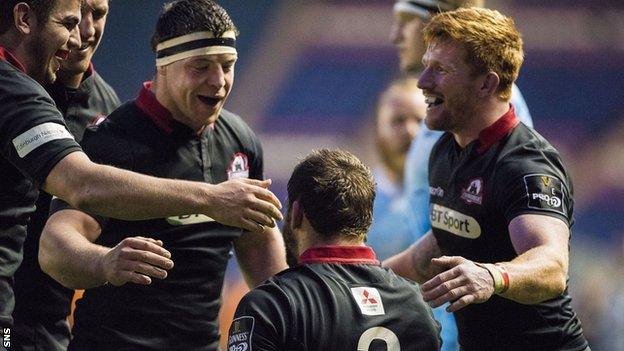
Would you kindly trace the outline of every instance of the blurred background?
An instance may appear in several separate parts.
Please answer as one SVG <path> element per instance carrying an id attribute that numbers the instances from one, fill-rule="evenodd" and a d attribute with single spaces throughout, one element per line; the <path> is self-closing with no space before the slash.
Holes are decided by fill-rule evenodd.
<path id="1" fill-rule="evenodd" d="M 571 243 L 570 288 L 574 304 L 594 351 L 624 351 L 624 2 L 620 0 L 488 0 L 486 5 L 513 17 L 524 38 L 526 58 L 517 83 L 525 97 L 537 130 L 559 149 L 572 174 L 575 187 L 575 221 Z M 286 182 L 297 159 L 317 147 L 340 147 L 353 152 L 372 167 L 377 163 L 373 131 L 374 109 L 379 94 L 398 73 L 398 60 L 388 37 L 392 20 L 392 0 L 217 0 L 230 14 L 241 32 L 238 42 L 239 55 L 234 89 L 225 107 L 244 118 L 258 134 L 265 150 L 265 176 L 274 180 L 273 190 L 284 202 Z M 148 0 L 112 1 L 104 38 L 94 61 L 95 68 L 117 91 L 122 101 L 134 98 L 142 82 L 152 78 L 155 58 L 148 44 L 162 1 Z M 224 293 L 223 330 L 227 330 L 233 309 L 245 288 L 233 263 L 228 273 Z"/>

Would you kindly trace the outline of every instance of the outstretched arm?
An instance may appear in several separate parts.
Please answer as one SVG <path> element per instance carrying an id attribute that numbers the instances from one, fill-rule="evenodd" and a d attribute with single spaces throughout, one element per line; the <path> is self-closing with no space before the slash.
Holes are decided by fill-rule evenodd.
<path id="1" fill-rule="evenodd" d="M 560 219 L 543 215 L 525 214 L 514 218 L 509 225 L 510 238 L 518 256 L 510 262 L 497 263 L 509 276 L 508 290 L 500 293 L 500 296 L 525 304 L 535 304 L 561 295 L 565 291 L 568 268 L 568 252 L 569 230 L 566 224 Z M 487 301 L 494 293 L 494 280 L 492 275 L 484 266 L 457 256 L 434 259 L 432 263 L 445 270 L 421 286 L 424 298 L 433 308 L 448 302 L 452 302 L 447 311 L 453 312 L 473 303 L 481 303 Z"/>
<path id="2" fill-rule="evenodd" d="M 134 220 L 190 214 L 204 214 L 223 224 L 239 227 L 251 231 L 261 230 L 261 226 L 270 227 L 275 226 L 275 220 L 281 220 L 282 216 L 280 212 L 281 204 L 274 194 L 268 190 L 270 180 L 237 179 L 215 185 L 195 182 L 157 178 L 91 162 L 83 152 L 74 152 L 61 159 L 47 176 L 43 189 L 69 203 L 73 206 L 84 211 L 110 217 L 127 220 Z"/>
<path id="3" fill-rule="evenodd" d="M 106 247 L 93 243 L 99 237 L 101 230 L 97 221 L 85 213 L 74 210 L 61 210 L 50 217 L 42 233 L 40 241 L 39 260 L 42 270 L 66 287 L 77 289 L 84 289 L 99 286 L 108 282 L 117 286 L 122 285 L 128 282 L 145 285 L 150 284 L 152 278 L 164 279 L 167 275 L 167 270 L 173 267 L 170 253 L 162 247 L 162 242 L 153 239 L 141 237 L 131 237 L 125 239 L 113 248 Z"/>
<path id="4" fill-rule="evenodd" d="M 278 228 L 267 228 L 262 232 L 246 232 L 234 241 L 234 245 L 239 266 L 247 284 L 251 288 L 255 287 L 265 280 L 288 267 L 286 263 L 284 241 Z"/>

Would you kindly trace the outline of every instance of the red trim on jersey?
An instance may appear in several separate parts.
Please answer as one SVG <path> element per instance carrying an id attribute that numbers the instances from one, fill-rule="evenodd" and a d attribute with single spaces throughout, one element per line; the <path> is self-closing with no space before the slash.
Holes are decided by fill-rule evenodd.
<path id="1" fill-rule="evenodd" d="M 373 250 L 367 246 L 344 246 L 333 245 L 329 246 L 321 246 L 309 248 L 299 257 L 299 264 L 326 263 L 353 264 L 380 264 Z"/>
<path id="2" fill-rule="evenodd" d="M 0 46 L 0 59 L 5 61 L 11 64 L 17 68 L 19 70 L 25 74 L 27 74 L 25 67 L 17 58 L 12 52 L 5 48 Z"/>
<path id="3" fill-rule="evenodd" d="M 514 107 L 510 103 L 510 109 L 494 123 L 480 132 L 479 139 L 480 144 L 477 150 L 477 152 L 481 154 L 488 150 L 491 146 L 500 140 L 509 133 L 512 129 L 518 125 L 519 121 L 516 116 Z"/>
<path id="4" fill-rule="evenodd" d="M 147 80 L 143 85 L 135 102 L 139 109 L 140 109 L 151 118 L 155 125 L 160 129 L 169 134 L 172 133 L 174 125 L 174 120 L 169 110 L 162 105 L 158 101 L 154 93 L 150 90 L 152 82 Z"/>

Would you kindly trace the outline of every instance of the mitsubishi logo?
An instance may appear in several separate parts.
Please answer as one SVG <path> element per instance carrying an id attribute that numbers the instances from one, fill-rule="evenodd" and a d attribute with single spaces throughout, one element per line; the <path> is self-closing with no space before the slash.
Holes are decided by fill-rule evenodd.
<path id="1" fill-rule="evenodd" d="M 370 295 L 368 291 L 366 290 L 364 290 L 362 294 L 364 297 L 364 299 L 362 299 L 362 304 L 366 304 L 369 303 L 373 304 L 377 304 L 377 301 L 372 297 L 369 298 Z"/>

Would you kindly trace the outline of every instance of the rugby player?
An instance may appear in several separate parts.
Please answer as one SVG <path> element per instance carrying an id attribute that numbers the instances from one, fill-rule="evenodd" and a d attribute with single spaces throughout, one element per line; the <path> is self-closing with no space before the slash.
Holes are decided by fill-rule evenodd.
<path id="1" fill-rule="evenodd" d="M 39 240 L 49 212 L 51 197 L 48 193 L 41 191 L 37 200 L 35 212 L 31 215 L 24 244 L 24 260 L 15 274 L 15 300 L 13 336 L 13 349 L 26 351 L 33 350 L 61 351 L 66 349 L 71 336 L 67 319 L 74 290 L 67 289 L 42 272 L 38 262 Z M 108 0 L 85 0 L 81 10 L 81 20 L 79 26 L 81 47 L 71 51 L 67 59 L 62 61 L 55 82 L 44 86 L 63 115 L 67 128 L 79 143 L 88 124 L 95 124 L 115 109 L 120 103 L 116 93 L 94 69 L 91 60 L 102 38 L 109 8 Z"/>
<path id="2" fill-rule="evenodd" d="M 433 17 L 423 29 L 427 50 L 423 58 L 424 68 L 418 81 L 427 99 L 426 123 L 429 128 L 445 132 L 432 151 L 429 172 L 432 229 L 410 248 L 386 261 L 387 266 L 404 276 L 420 282 L 424 298 L 433 308 L 448 303 L 447 311 L 455 313 L 461 350 L 559 350 L 580 351 L 589 349 L 578 318 L 571 307 L 568 291 L 569 241 L 573 215 L 572 185 L 559 153 L 536 131 L 519 122 L 513 105 L 509 103 L 513 83 L 517 77 L 523 60 L 522 40 L 511 19 L 493 10 L 470 8 L 441 13 Z"/>
<path id="3" fill-rule="evenodd" d="M 370 171 L 353 155 L 345 151 L 323 149 L 310 154 L 296 166 L 288 183 L 288 210 L 283 230 L 289 261 L 292 268 L 280 273 L 247 294 L 240 303 L 229 331 L 228 350 L 306 350 L 310 351 L 345 350 L 408 350 L 429 351 L 440 350 L 439 324 L 434 320 L 430 309 L 423 301 L 417 285 L 380 266 L 372 249 L 364 244 L 372 218 L 373 201 L 375 196 L 374 181 Z"/>

